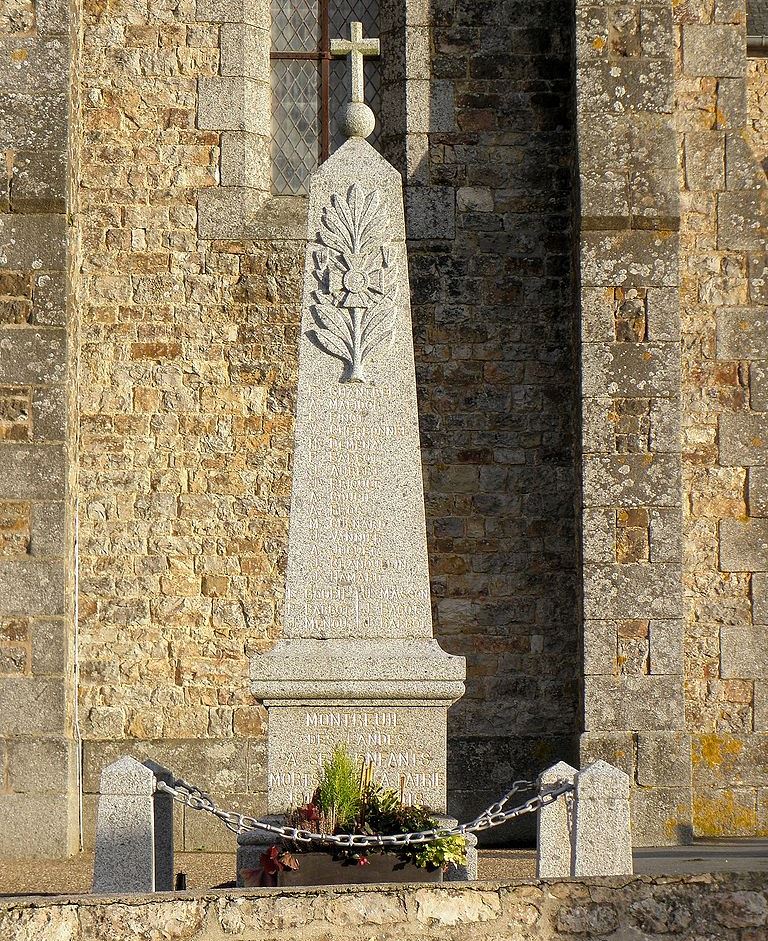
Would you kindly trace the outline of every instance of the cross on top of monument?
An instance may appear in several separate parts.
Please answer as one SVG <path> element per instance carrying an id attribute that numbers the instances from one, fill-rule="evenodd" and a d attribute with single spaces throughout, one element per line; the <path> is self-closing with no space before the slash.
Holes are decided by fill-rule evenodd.
<path id="1" fill-rule="evenodd" d="M 340 39 L 332 39 L 330 43 L 331 54 L 335 56 L 349 56 L 351 79 L 351 99 L 341 115 L 341 127 L 347 137 L 368 137 L 375 127 L 375 118 L 370 108 L 365 104 L 364 91 L 364 57 L 380 55 L 380 43 L 378 39 L 363 38 L 362 22 L 352 21 L 350 25 L 350 40 Z"/>

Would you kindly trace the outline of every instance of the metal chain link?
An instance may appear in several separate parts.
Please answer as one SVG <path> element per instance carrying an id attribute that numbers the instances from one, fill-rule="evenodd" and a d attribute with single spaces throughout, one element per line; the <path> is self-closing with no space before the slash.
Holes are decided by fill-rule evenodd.
<path id="1" fill-rule="evenodd" d="M 523 780 L 515 781 L 511 789 L 498 801 L 487 808 L 473 820 L 450 829 L 436 828 L 420 832 L 380 835 L 319 833 L 275 824 L 241 813 L 219 809 L 211 797 L 197 787 L 181 779 L 174 779 L 173 784 L 157 780 L 156 789 L 191 809 L 208 812 L 220 819 L 231 831 L 238 833 L 259 830 L 279 836 L 289 841 L 309 844 L 314 842 L 346 848 L 362 848 L 374 846 L 404 846 L 428 843 L 440 837 L 465 835 L 496 827 L 552 803 L 561 796 L 574 790 L 573 783 L 563 782 L 548 790 L 539 793 L 513 808 L 505 809 L 508 803 L 517 793 L 536 790 L 536 782 Z"/>

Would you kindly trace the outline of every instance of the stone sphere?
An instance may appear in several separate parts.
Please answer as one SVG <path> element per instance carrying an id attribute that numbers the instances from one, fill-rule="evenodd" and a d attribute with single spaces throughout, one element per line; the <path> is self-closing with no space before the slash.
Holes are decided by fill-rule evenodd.
<path id="1" fill-rule="evenodd" d="M 340 127 L 343 134 L 349 138 L 353 137 L 366 138 L 373 132 L 375 125 L 375 117 L 373 112 L 366 104 L 358 102 L 349 102 L 342 110 L 340 116 Z"/>

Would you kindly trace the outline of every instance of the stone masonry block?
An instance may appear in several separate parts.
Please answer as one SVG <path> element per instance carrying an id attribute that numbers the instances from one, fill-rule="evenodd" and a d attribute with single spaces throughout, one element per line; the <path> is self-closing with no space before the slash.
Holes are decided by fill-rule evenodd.
<path id="1" fill-rule="evenodd" d="M 729 191 L 747 189 L 759 189 L 766 186 L 765 173 L 752 148 L 746 136 L 745 131 L 731 132 L 726 135 L 726 187 Z"/>
<path id="2" fill-rule="evenodd" d="M 583 510 L 582 543 L 583 557 L 585 561 L 601 563 L 615 563 L 615 509 L 611 507 L 588 507 Z"/>
<path id="3" fill-rule="evenodd" d="M 64 682 L 60 679 L 24 678 L 0 678 L 0 736 L 25 736 L 37 738 L 64 738 L 67 728 L 67 721 Z"/>
<path id="4" fill-rule="evenodd" d="M 637 343 L 587 343 L 582 345 L 582 390 L 585 395 L 598 395 L 607 393 L 618 396 L 647 398 L 657 394 L 672 393 L 680 386 L 679 344 Z"/>
<path id="5" fill-rule="evenodd" d="M 234 740 L 179 740 L 167 739 L 160 741 L 130 741 L 130 753 L 141 762 L 148 759 L 158 762 L 178 776 L 187 779 L 207 791 L 225 794 L 247 793 L 249 789 L 247 770 L 247 751 L 241 742 Z M 127 749 L 125 741 L 109 741 L 85 741 L 83 749 L 83 788 L 85 793 L 98 793 L 101 769 L 126 753 Z"/>
<path id="6" fill-rule="evenodd" d="M 582 281 L 585 286 L 602 286 L 675 287 L 678 282 L 678 239 L 673 232 L 653 232 L 632 230 L 621 232 L 584 232 L 581 237 Z"/>
<path id="7" fill-rule="evenodd" d="M 680 504 L 680 462 L 678 456 L 665 454 L 633 453 L 616 455 L 585 455 L 583 463 L 584 501 L 589 507 L 594 505 L 632 507 L 660 506 L 677 508 Z"/>
<path id="8" fill-rule="evenodd" d="M 609 417 L 614 405 L 612 397 L 599 396 L 591 398 L 587 397 L 582 399 L 582 449 L 585 454 L 599 454 L 603 455 L 615 453 L 615 427 Z"/>
<path id="9" fill-rule="evenodd" d="M 255 212 L 256 200 L 255 191 L 244 187 L 228 186 L 217 186 L 201 190 L 198 194 L 198 230 L 200 238 L 207 239 L 230 237 L 242 237 L 245 229 Z"/>
<path id="10" fill-rule="evenodd" d="M 44 94 L 12 90 L 0 95 L 0 148 L 24 150 L 65 150 L 67 141 L 67 104 L 66 81 L 58 87 L 50 86 Z M 6 218 L 6 223 L 11 224 L 21 223 L 21 229 L 27 233 L 32 229 L 45 230 L 45 224 L 36 216 Z M 46 250 L 46 257 L 57 250 L 58 238 L 54 237 L 50 245 L 40 245 Z M 60 216 L 57 228 L 51 232 L 64 233 L 64 219 Z M 25 235 L 21 241 L 34 245 L 34 239 Z M 42 268 L 56 268 L 62 266 L 42 264 Z M 0 233 L 0 249 L 5 240 Z M 46 216 L 52 221 L 56 216 Z"/>
<path id="11" fill-rule="evenodd" d="M 751 307 L 726 307 L 719 310 L 717 314 L 717 338 L 716 345 L 717 357 L 722 360 L 737 359 L 764 359 L 768 348 L 768 319 L 763 312 Z"/>
<path id="12" fill-rule="evenodd" d="M 752 577 L 751 582 L 752 604 L 752 614 L 754 624 L 768 625 L 768 575 L 761 573 L 755 573 Z"/>
<path id="13" fill-rule="evenodd" d="M 749 515 L 752 517 L 768 517 L 768 468 L 754 467 L 750 467 L 748 473 L 748 497 Z"/>
<path id="14" fill-rule="evenodd" d="M 585 620 L 583 640 L 584 671 L 585 675 L 615 675 L 617 671 L 617 622 L 613 620 Z"/>
<path id="15" fill-rule="evenodd" d="M 589 732 L 682 730 L 684 726 L 684 704 L 681 678 L 634 675 L 617 677 L 590 676 L 585 678 L 585 731 Z"/>
<path id="16" fill-rule="evenodd" d="M 0 268 L 19 269 L 62 269 L 65 265 L 65 218 L 60 215 L 10 215 L 0 215 Z"/>
<path id="17" fill-rule="evenodd" d="M 64 212 L 65 206 L 66 184 L 65 178 L 66 166 L 66 154 L 62 151 L 38 152 L 27 151 L 15 154 L 11 187 L 11 202 L 13 211 L 29 213 L 47 213 Z"/>
<path id="18" fill-rule="evenodd" d="M 693 76 L 732 77 L 744 76 L 746 68 L 746 50 L 744 28 L 733 25 L 711 25 L 685 24 L 682 29 L 683 51 L 683 70 L 685 74 Z"/>
<path id="19" fill-rule="evenodd" d="M 47 618 L 31 620 L 32 650 L 32 676 L 58 675 L 63 676 L 67 669 L 68 662 L 67 621 L 63 618 Z"/>
<path id="20" fill-rule="evenodd" d="M 221 825 L 219 821 L 210 814 L 198 813 L 187 811 L 184 815 L 182 840 L 185 852 L 217 852 L 234 853 L 237 849 L 236 835 Z M 255 794 L 241 794 L 211 795 L 215 800 L 225 803 L 227 807 L 239 812 L 253 816 L 263 816 L 267 811 L 267 797 L 266 792 Z"/>
<path id="21" fill-rule="evenodd" d="M 33 616 L 60 615 L 64 613 L 64 570 L 62 562 L 0 560 L 0 614 L 11 614 Z"/>
<path id="22" fill-rule="evenodd" d="M 63 558 L 66 551 L 66 522 L 65 505 L 63 501 L 41 501 L 32 504 L 31 535 L 29 554 L 36 558 Z"/>
<path id="23" fill-rule="evenodd" d="M 41 272 L 34 275 L 33 284 L 33 323 L 42 326 L 66 326 L 66 277 L 64 272 Z"/>
<path id="24" fill-rule="evenodd" d="M 756 252 L 750 254 L 748 258 L 749 282 L 750 301 L 757 305 L 768 305 L 768 252 Z"/>
<path id="25" fill-rule="evenodd" d="M 722 132 L 714 131 L 695 132 L 691 131 L 685 135 L 685 170 L 688 189 L 692 191 L 717 191 L 725 188 L 725 149 L 724 140 L 725 136 Z"/>
<path id="26" fill-rule="evenodd" d="M 39 857 L 50 859 L 62 859 L 76 851 L 78 842 L 78 820 L 76 795 L 25 794 L 0 794 L 0 819 L 4 820 L 0 831 L 0 857 L 4 859 Z M 41 826 L 41 819 L 46 821 L 45 826 Z"/>
<path id="27" fill-rule="evenodd" d="M 737 413 L 723 413 L 720 418 L 719 437 L 721 463 L 726 466 L 768 466 L 768 415 L 760 413 L 739 412 Z"/>
<path id="28" fill-rule="evenodd" d="M 683 732 L 640 732 L 637 737 L 637 783 L 644 787 L 675 786 L 690 786 L 690 766 L 691 744 L 690 735 Z"/>
<path id="29" fill-rule="evenodd" d="M 721 627 L 720 635 L 721 643 L 721 676 L 728 679 L 764 679 L 768 674 L 768 627 L 761 625 L 755 625 L 751 627 L 727 626 Z"/>
<path id="30" fill-rule="evenodd" d="M 768 360 L 763 360 L 754 362 L 750 366 L 749 381 L 750 389 L 750 402 L 751 408 L 755 411 L 768 411 Z"/>
<path id="31" fill-rule="evenodd" d="M 747 94 L 746 83 L 743 77 L 737 78 L 720 78 L 717 85 L 717 99 L 716 128 L 721 129 L 737 130 L 744 128 L 747 122 Z"/>
<path id="32" fill-rule="evenodd" d="M 649 288 L 646 295 L 647 313 L 647 332 L 649 341 L 657 343 L 668 342 L 678 342 L 680 337 L 680 314 L 679 293 L 676 288 Z"/>
<path id="33" fill-rule="evenodd" d="M 691 809 L 691 786 L 682 787 L 641 787 L 633 788 L 631 795 L 632 837 L 633 845 L 638 847 L 688 844 L 692 842 Z"/>
<path id="34" fill-rule="evenodd" d="M 681 573 L 679 565 L 638 563 L 632 564 L 600 565 L 584 563 L 584 607 L 585 619 L 674 619 L 682 616 Z"/>
<path id="35" fill-rule="evenodd" d="M 271 159 L 269 138 L 238 131 L 223 131 L 221 137 L 221 180 L 223 189 L 243 187 L 257 189 L 269 193 L 271 186 Z"/>
<path id="36" fill-rule="evenodd" d="M 61 382 L 65 379 L 66 361 L 66 338 L 63 330 L 55 328 L 38 329 L 27 328 L 5 332 L 0 339 L 0 384 L 15 385 L 36 385 Z"/>
<path id="37" fill-rule="evenodd" d="M 692 779 L 697 792 L 707 787 L 720 788 L 759 787 L 764 785 L 768 775 L 768 735 L 749 732 L 744 734 L 708 733 L 692 735 Z"/>
<path id="38" fill-rule="evenodd" d="M 765 221 L 768 216 L 766 205 L 768 201 L 768 188 L 760 190 L 743 190 L 736 192 L 726 192 L 718 194 L 718 248 L 728 250 L 760 251 L 764 249 L 766 242 L 766 225 Z"/>
<path id="39" fill-rule="evenodd" d="M 237 24 L 244 23 L 266 30 L 270 30 L 271 22 L 270 0 L 197 0 L 196 9 L 196 19 L 202 22 L 231 23 Z"/>
<path id="40" fill-rule="evenodd" d="M 650 516 L 650 562 L 682 562 L 682 510 L 678 508 L 663 509 L 651 508 L 649 512 Z"/>
<path id="41" fill-rule="evenodd" d="M 755 680 L 754 687 L 754 727 L 755 731 L 764 732 L 768 732 L 768 679 Z"/>
<path id="42" fill-rule="evenodd" d="M 623 113 L 636 114 L 652 113 L 669 114 L 672 110 L 674 84 L 671 61 L 662 59 L 638 58 L 625 58 L 598 62 L 579 70 L 577 86 L 582 121 L 593 120 L 595 113 L 610 113 L 619 107 Z"/>
<path id="43" fill-rule="evenodd" d="M 9 780 L 11 791 L 18 793 L 29 793 L 64 794 L 76 789 L 77 767 L 77 751 L 73 742 L 60 739 L 28 739 L 24 738 L 9 742 Z"/>
<path id="44" fill-rule="evenodd" d="M 656 454 L 670 454 L 675 455 L 679 453 L 681 436 L 681 420 L 679 395 L 670 398 L 660 397 L 652 400 L 651 405 L 650 450 Z"/>
<path id="45" fill-rule="evenodd" d="M 430 186 L 408 188 L 405 193 L 405 207 L 408 236 L 413 240 L 443 238 L 450 239 L 455 238 L 455 192 L 452 187 Z"/>
<path id="46" fill-rule="evenodd" d="M 682 621 L 674 619 L 666 620 L 655 619 L 650 622 L 650 674 L 655 675 L 682 675 L 684 668 L 684 631 Z"/>
<path id="47" fill-rule="evenodd" d="M 749 519 L 743 522 L 738 520 L 725 519 L 720 522 L 720 570 L 726 572 L 768 572 L 768 519 Z"/>
<path id="48" fill-rule="evenodd" d="M 56 385 L 33 389 L 31 405 L 33 440 L 37 442 L 45 442 L 64 441 L 66 437 L 66 423 L 67 419 L 66 398 L 66 393 L 64 385 Z"/>
<path id="49" fill-rule="evenodd" d="M 602 760 L 622 770 L 633 780 L 635 775 L 635 756 L 634 737 L 631 732 L 591 732 L 580 735 L 580 763 L 582 767 L 598 760 Z"/>
<path id="50" fill-rule="evenodd" d="M 270 31 L 241 23 L 223 23 L 220 30 L 221 76 L 249 78 L 267 85 L 270 81 Z"/>
<path id="51" fill-rule="evenodd" d="M 256 134 L 264 134 L 270 126 L 271 93 L 269 84 L 242 77 L 217 76 L 199 78 L 198 83 L 198 128 L 205 129 L 245 131 Z"/>

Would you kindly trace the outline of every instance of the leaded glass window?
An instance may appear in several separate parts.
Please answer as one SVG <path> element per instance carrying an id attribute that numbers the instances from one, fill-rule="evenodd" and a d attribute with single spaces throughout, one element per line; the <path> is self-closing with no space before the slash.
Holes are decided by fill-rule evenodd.
<path id="1" fill-rule="evenodd" d="M 330 38 L 349 38 L 349 23 L 354 20 L 362 21 L 365 36 L 378 37 L 378 0 L 272 0 L 272 189 L 276 194 L 301 195 L 306 193 L 310 172 L 343 142 L 336 120 L 340 107 L 349 100 L 349 67 L 347 58 L 331 59 Z M 381 70 L 379 61 L 368 59 L 365 65 L 365 98 L 377 117 L 377 127 L 369 140 L 376 146 L 380 131 Z"/>

